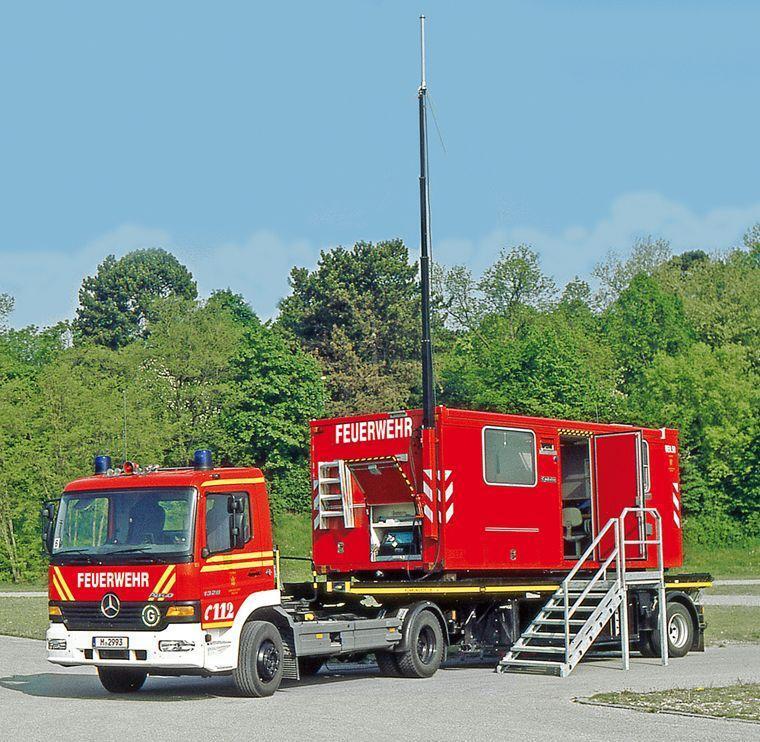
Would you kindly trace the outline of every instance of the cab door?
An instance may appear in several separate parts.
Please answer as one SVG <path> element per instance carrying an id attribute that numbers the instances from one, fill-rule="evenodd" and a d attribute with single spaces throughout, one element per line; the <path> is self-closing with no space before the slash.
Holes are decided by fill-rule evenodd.
<path id="1" fill-rule="evenodd" d="M 264 524 L 256 488 L 242 489 L 239 485 L 227 487 L 221 479 L 218 485 L 206 490 L 202 499 L 202 541 L 200 575 L 201 591 L 201 622 L 204 629 L 230 627 L 245 598 L 250 594 L 274 588 L 274 563 L 269 524 Z"/>
<path id="2" fill-rule="evenodd" d="M 644 501 L 641 453 L 642 447 L 642 437 L 639 431 L 603 434 L 594 436 L 596 509 L 597 517 L 596 528 L 598 533 L 611 518 L 618 518 L 623 510 L 628 507 L 644 507 Z M 631 514 L 626 518 L 624 538 L 628 541 L 643 541 L 644 525 L 643 514 Z M 614 536 L 611 528 L 600 543 L 598 556 L 600 560 L 606 558 L 614 547 Z M 646 556 L 644 544 L 626 546 L 626 559 L 644 559 Z"/>

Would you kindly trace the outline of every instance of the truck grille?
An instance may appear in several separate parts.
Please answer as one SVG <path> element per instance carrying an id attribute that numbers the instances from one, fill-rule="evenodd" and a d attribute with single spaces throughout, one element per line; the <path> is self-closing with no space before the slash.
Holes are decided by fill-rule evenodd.
<path id="1" fill-rule="evenodd" d="M 157 626 L 147 627 L 142 620 L 142 611 L 147 603 L 141 602 L 122 602 L 119 614 L 113 619 L 106 618 L 101 611 L 99 602 L 59 602 L 65 624 L 69 630 L 90 630 L 94 629 L 144 631 L 155 631 L 163 629 L 165 625 L 163 617 Z"/>

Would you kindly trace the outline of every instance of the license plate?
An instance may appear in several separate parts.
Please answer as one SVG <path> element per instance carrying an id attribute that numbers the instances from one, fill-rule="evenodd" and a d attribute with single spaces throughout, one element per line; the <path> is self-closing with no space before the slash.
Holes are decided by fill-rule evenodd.
<path id="1" fill-rule="evenodd" d="M 128 637 L 93 637 L 92 642 L 92 646 L 96 649 L 128 649 L 129 645 Z"/>

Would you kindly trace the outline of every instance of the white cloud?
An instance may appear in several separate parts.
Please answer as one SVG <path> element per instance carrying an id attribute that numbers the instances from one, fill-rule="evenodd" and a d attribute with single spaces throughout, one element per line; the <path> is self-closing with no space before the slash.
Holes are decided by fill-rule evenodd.
<path id="1" fill-rule="evenodd" d="M 467 263 L 476 273 L 492 263 L 501 248 L 524 242 L 530 244 L 539 252 L 545 269 L 562 283 L 576 275 L 587 276 L 595 264 L 611 249 L 625 254 L 637 238 L 650 236 L 669 240 L 675 253 L 691 249 L 702 249 L 708 252 L 726 249 L 740 244 L 743 233 L 754 223 L 760 221 L 760 203 L 744 207 L 719 208 L 700 214 L 657 193 L 639 192 L 622 195 L 614 200 L 607 215 L 594 225 L 569 225 L 556 233 L 527 226 L 520 226 L 492 231 L 476 241 L 464 240 L 440 240 L 436 246 L 436 258 L 444 263 Z"/>
<path id="2" fill-rule="evenodd" d="M 3 252 L 0 291 L 16 297 L 16 308 L 10 319 L 15 326 L 46 325 L 74 315 L 81 278 L 94 272 L 100 261 L 109 253 L 120 255 L 134 249 L 157 246 L 170 250 L 193 271 L 203 297 L 219 288 L 229 288 L 243 295 L 263 318 L 273 315 L 278 300 L 287 293 L 289 270 L 295 265 L 313 267 L 320 247 L 308 240 L 286 240 L 267 230 L 257 231 L 244 241 L 189 246 L 164 230 L 124 224 L 68 254 L 60 251 Z M 465 263 L 477 273 L 493 261 L 501 248 L 523 242 L 529 243 L 540 253 L 545 269 L 562 282 L 577 274 L 584 277 L 611 248 L 625 253 L 638 236 L 663 237 L 671 242 L 674 252 L 698 248 L 708 251 L 721 250 L 738 244 L 745 230 L 760 219 L 760 203 L 744 207 L 719 208 L 700 214 L 657 193 L 642 192 L 623 195 L 613 201 L 608 214 L 594 225 L 575 224 L 553 233 L 527 225 L 492 231 L 477 239 L 446 238 L 435 242 L 435 259 L 446 264 Z"/>

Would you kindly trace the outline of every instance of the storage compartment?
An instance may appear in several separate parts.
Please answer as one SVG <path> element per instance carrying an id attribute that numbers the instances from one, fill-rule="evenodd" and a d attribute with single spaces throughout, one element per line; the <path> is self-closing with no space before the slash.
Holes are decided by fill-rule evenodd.
<path id="1" fill-rule="evenodd" d="M 420 521 L 415 511 L 415 506 L 411 501 L 406 503 L 386 504 L 370 506 L 370 529 L 372 562 L 391 561 L 407 561 L 418 560 L 421 555 L 421 534 Z"/>

